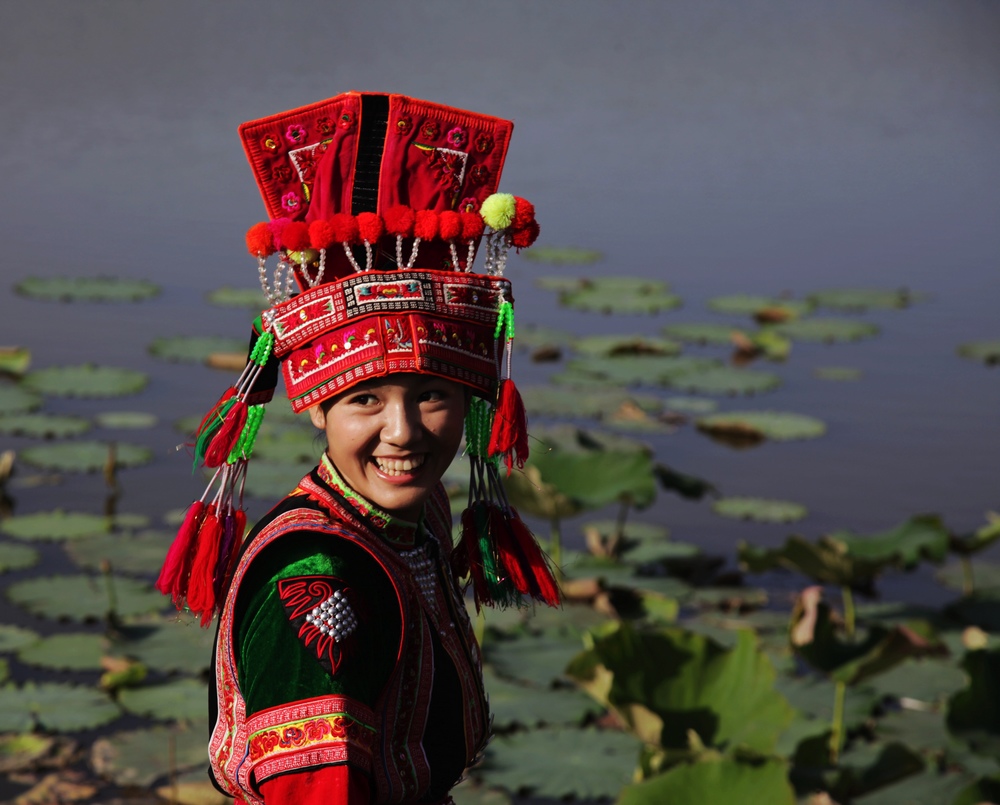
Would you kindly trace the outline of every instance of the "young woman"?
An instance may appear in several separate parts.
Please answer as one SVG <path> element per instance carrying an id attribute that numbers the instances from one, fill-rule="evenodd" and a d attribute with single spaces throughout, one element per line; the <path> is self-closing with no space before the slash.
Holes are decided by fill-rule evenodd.
<path id="1" fill-rule="evenodd" d="M 490 723 L 478 650 L 465 607 L 464 584 L 471 584 L 477 605 L 518 603 L 526 597 L 558 604 L 558 592 L 543 556 L 503 495 L 499 468 L 522 462 L 527 454 L 523 410 L 508 374 L 512 321 L 510 284 L 502 275 L 507 248 L 531 245 L 538 228 L 528 202 L 495 192 L 512 126 L 509 122 L 399 96 L 352 93 L 241 126 L 243 142 L 272 219 L 249 230 L 247 242 L 272 305 L 255 324 L 256 335 L 247 370 L 204 419 L 195 452 L 216 474 L 204 498 L 191 507 L 158 581 L 159 588 L 207 620 L 219 612 L 212 691 L 211 775 L 221 790 L 247 803 L 448 803 L 448 792 L 487 744 Z M 279 363 L 293 411 L 305 411 L 327 439 L 320 463 L 241 540 L 240 490 L 264 404 L 273 392 Z M 440 483 L 464 436 L 473 477 L 460 545 L 452 547 L 450 505 Z M 272 280 L 267 279 L 266 258 L 277 251 L 281 258 Z M 484 273 L 472 272 L 473 258 L 485 241 Z"/>

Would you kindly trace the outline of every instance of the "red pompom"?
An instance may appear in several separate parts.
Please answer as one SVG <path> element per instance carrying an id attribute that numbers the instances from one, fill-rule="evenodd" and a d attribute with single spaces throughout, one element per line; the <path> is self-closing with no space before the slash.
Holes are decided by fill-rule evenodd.
<path id="1" fill-rule="evenodd" d="M 309 225 L 309 236 L 311 248 L 318 250 L 329 248 L 332 244 L 336 242 L 335 231 L 329 220 L 314 220 Z"/>
<path id="2" fill-rule="evenodd" d="M 291 218 L 284 217 L 271 220 L 267 225 L 272 235 L 274 246 L 276 250 L 284 249 L 283 235 L 284 227 L 291 222 Z"/>
<path id="3" fill-rule="evenodd" d="M 398 205 L 392 207 L 385 211 L 384 216 L 385 228 L 388 233 L 395 236 L 412 237 L 415 223 L 415 217 L 414 212 L 410 207 L 403 205 Z"/>
<path id="4" fill-rule="evenodd" d="M 439 230 L 439 216 L 437 212 L 429 210 L 418 210 L 415 215 L 414 235 L 423 240 L 432 240 L 437 238 Z"/>
<path id="5" fill-rule="evenodd" d="M 358 222 L 353 216 L 348 213 L 336 213 L 330 219 L 330 223 L 333 230 L 336 242 L 351 244 L 358 242 L 359 236 Z"/>
<path id="6" fill-rule="evenodd" d="M 441 239 L 447 241 L 452 241 L 457 239 L 461 236 L 462 230 L 462 223 L 461 216 L 458 212 L 447 210 L 439 213 L 439 234 Z"/>
<path id="7" fill-rule="evenodd" d="M 468 241 L 476 239 L 482 236 L 485 228 L 485 223 L 480 213 L 476 212 L 465 212 L 460 214 L 461 218 L 462 228 L 461 236 L 463 240 Z"/>
<path id="8" fill-rule="evenodd" d="M 268 223 L 266 222 L 260 222 L 249 229 L 246 235 L 246 243 L 249 253 L 255 257 L 268 257 L 276 251 L 273 236 Z"/>
<path id="9" fill-rule="evenodd" d="M 509 227 L 515 230 L 524 228 L 535 220 L 535 210 L 533 204 L 526 200 L 520 197 L 515 197 L 515 215 Z"/>
<path id="10" fill-rule="evenodd" d="M 310 248 L 310 241 L 309 228 L 307 224 L 303 222 L 289 222 L 284 228 L 282 234 L 282 239 L 283 245 L 287 250 L 294 251 L 301 251 Z"/>
<path id="11" fill-rule="evenodd" d="M 357 217 L 359 232 L 361 238 L 371 244 L 376 243 L 382 236 L 384 232 L 384 223 L 381 217 L 375 213 L 367 212 L 361 212 Z"/>
<path id="12" fill-rule="evenodd" d="M 511 241 L 512 245 L 519 249 L 530 247 L 535 241 L 539 235 L 540 229 L 537 221 L 532 220 L 525 228 L 513 231 L 511 234 Z"/>

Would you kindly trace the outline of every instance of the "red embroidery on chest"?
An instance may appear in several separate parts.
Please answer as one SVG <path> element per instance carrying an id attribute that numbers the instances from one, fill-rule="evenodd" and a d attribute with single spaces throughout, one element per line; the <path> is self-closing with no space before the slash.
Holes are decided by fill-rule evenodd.
<path id="1" fill-rule="evenodd" d="M 322 665 L 331 675 L 335 675 L 346 650 L 351 644 L 350 638 L 358 626 L 357 616 L 351 605 L 351 591 L 342 580 L 332 576 L 309 576 L 278 580 L 277 585 L 278 594 L 290 622 L 305 646 L 313 651 Z"/>

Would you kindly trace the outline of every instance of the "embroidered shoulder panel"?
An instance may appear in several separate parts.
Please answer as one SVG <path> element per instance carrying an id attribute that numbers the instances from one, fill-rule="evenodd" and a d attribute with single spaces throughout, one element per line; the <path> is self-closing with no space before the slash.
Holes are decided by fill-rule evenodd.
<path id="1" fill-rule="evenodd" d="M 342 658 L 350 649 L 351 643 L 349 639 L 358 627 L 357 615 L 351 604 L 352 594 L 345 582 L 333 576 L 307 576 L 278 580 L 277 585 L 278 595 L 292 626 L 305 646 L 312 651 L 329 674 L 335 675 Z"/>

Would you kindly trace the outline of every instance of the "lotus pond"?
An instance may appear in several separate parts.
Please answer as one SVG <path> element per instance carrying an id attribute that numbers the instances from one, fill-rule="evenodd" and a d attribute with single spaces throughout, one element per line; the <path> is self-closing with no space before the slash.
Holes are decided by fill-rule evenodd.
<path id="1" fill-rule="evenodd" d="M 830 411 L 864 396 L 868 376 L 884 370 L 863 352 L 936 299 L 899 289 L 804 289 L 803 295 L 718 295 L 694 310 L 663 281 L 601 275 L 602 255 L 586 250 L 540 248 L 514 266 L 522 281 L 533 272 L 537 290 L 518 319 L 519 379 L 532 422 L 532 459 L 508 479 L 509 495 L 543 538 L 562 575 L 567 604 L 560 610 L 488 612 L 478 619 L 497 734 L 483 763 L 456 792 L 458 805 L 556 801 L 645 803 L 975 803 L 1000 798 L 1000 567 L 982 558 L 1000 537 L 1000 516 L 987 512 L 970 524 L 966 510 L 927 512 L 915 496 L 909 514 L 886 523 L 877 499 L 841 511 L 805 480 L 782 486 L 780 464 L 809 475 L 810 444 L 849 442 L 858 422 Z M 66 364 L 34 369 L 30 344 L 0 351 L 0 434 L 4 437 L 0 568 L 3 599 L 0 632 L 0 793 L 19 802 L 131 800 L 202 803 L 216 801 L 205 779 L 206 688 L 212 633 L 170 610 L 150 585 L 198 478 L 189 478 L 183 445 L 211 391 L 242 364 L 243 340 L 188 333 L 148 339 L 149 372 L 95 363 L 84 347 L 64 350 Z M 246 487 L 254 517 L 312 467 L 318 448 L 313 431 L 279 404 L 270 406 Z M 158 303 L 156 285 L 96 277 L 64 282 L 55 277 L 18 284 L 14 303 L 45 312 L 88 305 L 103 316 Z M 165 422 L 146 404 L 150 390 L 174 372 L 196 381 L 187 415 Z M 997 342 L 954 343 L 951 357 L 966 373 L 985 375 L 1000 358 Z M 210 294 L 202 306 L 247 320 L 262 301 L 256 293 L 224 288 Z M 468 490 L 461 456 L 444 479 L 459 510 Z M 804 385 L 824 404 L 800 409 Z M 714 474 L 704 468 L 728 461 L 739 468 Z"/>

